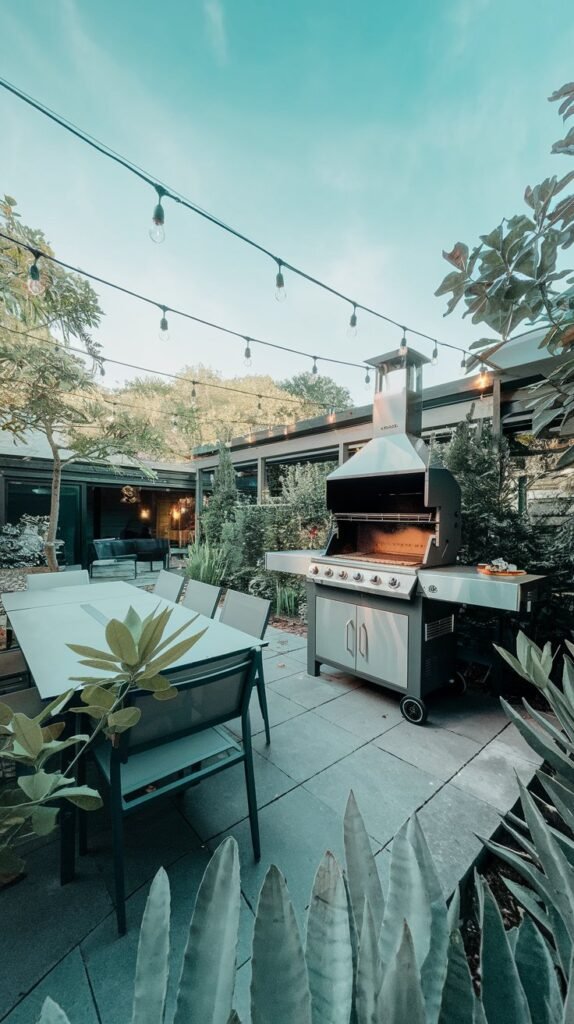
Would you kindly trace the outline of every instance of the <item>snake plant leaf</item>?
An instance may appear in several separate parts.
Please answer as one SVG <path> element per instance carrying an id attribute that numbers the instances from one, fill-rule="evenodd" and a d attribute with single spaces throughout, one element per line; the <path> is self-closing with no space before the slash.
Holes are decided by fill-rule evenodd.
<path id="1" fill-rule="evenodd" d="M 560 914 L 568 931 L 570 938 L 574 939 L 574 872 L 558 845 L 552 836 L 548 827 L 525 786 L 518 780 L 523 811 L 544 871 L 552 887 L 556 908 Z"/>
<path id="2" fill-rule="evenodd" d="M 520 925 L 514 953 L 514 957 L 533 1021 L 537 1024 L 556 1024 L 560 1022 L 562 1011 L 562 999 L 555 968 L 546 943 L 530 917 L 525 917 Z"/>
<path id="3" fill-rule="evenodd" d="M 447 957 L 447 967 L 445 980 L 442 993 L 438 1024 L 473 1024 L 474 1012 L 474 990 L 460 932 L 457 928 L 450 933 Z"/>
<path id="4" fill-rule="evenodd" d="M 299 930 L 284 878 L 276 866 L 270 865 L 259 896 L 254 928 L 252 962 L 251 999 L 252 1024 L 311 1024 L 311 1001 L 306 964 Z"/>
<path id="5" fill-rule="evenodd" d="M 206 868 L 197 896 L 180 977 L 173 1024 L 227 1024 L 231 1013 L 234 987 L 240 910 L 240 883 L 238 850 L 236 841 L 229 836 L 218 848 Z"/>
<path id="6" fill-rule="evenodd" d="M 407 838 L 408 822 L 405 822 L 394 837 L 392 848 L 389 886 L 380 940 L 380 953 L 384 965 L 388 966 L 393 960 L 400 944 L 404 941 L 403 926 L 405 920 L 409 927 L 409 933 L 415 950 L 416 962 L 421 968 L 429 952 L 432 914 L 429 896 L 421 868 L 415 851 Z"/>
<path id="7" fill-rule="evenodd" d="M 473 1024 L 488 1024 L 485 1014 L 484 1006 L 481 1000 L 475 995 L 474 1010 Z"/>
<path id="8" fill-rule="evenodd" d="M 170 888 L 168 876 L 164 869 L 160 868 L 152 882 L 146 903 L 140 931 L 137 956 L 132 1014 L 132 1024 L 161 1024 L 164 1018 L 165 1004 L 169 974 L 170 922 Z"/>
<path id="9" fill-rule="evenodd" d="M 481 954 L 482 1000 L 487 1020 L 494 1022 L 500 1019 L 500 1007 L 504 1008 L 504 1024 L 533 1024 L 527 1000 L 507 937 L 499 909 L 486 882 L 480 881 L 482 893 L 480 921 L 481 929 Z"/>
<path id="10" fill-rule="evenodd" d="M 117 619 L 110 619 L 106 626 L 105 633 L 106 641 L 111 651 L 121 662 L 134 667 L 138 662 L 138 652 L 135 643 L 131 634 L 127 627 L 124 623 Z"/>
<path id="11" fill-rule="evenodd" d="M 400 944 L 392 961 L 386 970 L 381 991 L 379 1020 L 389 1024 L 425 1024 L 425 1009 L 414 945 L 408 925 L 404 921 Z"/>
<path id="12" fill-rule="evenodd" d="M 352 790 L 347 802 L 344 818 L 344 842 L 347 878 L 357 930 L 360 935 L 364 901 L 370 905 L 376 929 L 380 932 L 384 911 L 384 897 L 375 859 L 364 823 Z"/>
<path id="13" fill-rule="evenodd" d="M 356 1018 L 357 1024 L 377 1024 L 378 1019 L 378 1008 L 381 997 L 381 992 L 383 980 L 383 967 L 378 948 L 378 940 L 379 936 L 369 904 L 365 901 L 359 945 L 356 988 Z"/>
<path id="14" fill-rule="evenodd" d="M 69 1019 L 61 1007 L 57 1004 L 48 996 L 43 1004 L 38 1024 L 70 1024 Z"/>
<path id="15" fill-rule="evenodd" d="M 315 876 L 308 915 L 305 956 L 307 965 L 313 1024 L 349 1024 L 353 993 L 353 961 L 346 891 L 339 865 L 332 853 L 327 852 L 320 863 Z"/>

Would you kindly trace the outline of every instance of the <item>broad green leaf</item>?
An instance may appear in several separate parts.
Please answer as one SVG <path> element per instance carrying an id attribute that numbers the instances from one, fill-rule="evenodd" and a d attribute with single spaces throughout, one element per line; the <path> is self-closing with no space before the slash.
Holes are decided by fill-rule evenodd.
<path id="1" fill-rule="evenodd" d="M 173 1024 L 227 1024 L 232 1010 L 241 898 L 238 849 L 235 839 L 227 838 L 217 849 L 207 867 L 198 892 L 180 977 L 177 1001 Z M 278 1013 L 276 1021 L 282 1020 Z"/>
<path id="2" fill-rule="evenodd" d="M 68 800 L 73 804 L 86 811 L 97 809 L 102 806 L 102 800 L 97 791 L 87 786 L 73 786 L 64 788 L 58 795 L 63 797 Z"/>
<path id="3" fill-rule="evenodd" d="M 138 663 L 138 652 L 132 636 L 128 629 L 123 623 L 116 619 L 111 619 L 107 624 L 105 633 L 107 642 L 112 652 L 124 663 L 128 665 L 133 666 Z"/>
<path id="4" fill-rule="evenodd" d="M 118 656 L 107 651 L 102 651 L 92 647 L 74 644 L 66 644 L 70 649 L 84 658 L 100 660 L 116 663 L 120 660 Z"/>
<path id="5" fill-rule="evenodd" d="M 375 859 L 373 855 L 369 838 L 352 790 L 347 801 L 344 819 L 344 844 L 348 884 L 358 933 L 362 930 L 362 917 L 365 899 L 370 907 L 376 931 L 380 932 L 384 911 L 384 897 Z"/>
<path id="6" fill-rule="evenodd" d="M 101 660 L 93 659 L 80 659 L 80 664 L 86 667 L 101 671 L 104 671 L 112 673 L 111 679 L 114 678 L 118 671 L 116 664 Z"/>
<path id="7" fill-rule="evenodd" d="M 77 714 L 86 714 L 93 718 L 99 720 L 107 715 L 107 710 L 91 705 L 84 707 L 77 706 L 70 709 Z"/>
<path id="8" fill-rule="evenodd" d="M 172 647 L 165 651 L 146 666 L 146 669 L 141 678 L 153 676 L 164 670 L 175 662 L 192 648 L 201 638 L 207 630 L 206 628 L 193 636 L 176 644 Z"/>
<path id="9" fill-rule="evenodd" d="M 44 744 L 57 740 L 63 733 L 66 727 L 66 722 L 56 722 L 42 728 L 42 733 Z"/>
<path id="10" fill-rule="evenodd" d="M 137 681 L 137 685 L 142 689 L 154 692 L 163 691 L 171 687 L 167 676 L 157 675 L 149 678 L 143 678 Z"/>
<path id="11" fill-rule="evenodd" d="M 9 706 L 4 703 L 0 702 L 0 724 L 5 725 L 9 725 L 12 720 L 14 712 Z"/>
<path id="12" fill-rule="evenodd" d="M 348 1024 L 351 1012 L 353 992 L 353 962 L 346 891 L 340 869 L 332 853 L 327 852 L 322 859 L 315 876 L 308 915 L 305 958 L 307 965 L 312 1007 L 312 1024 Z"/>
<path id="13" fill-rule="evenodd" d="M 148 657 L 151 656 L 156 657 L 173 642 L 179 636 L 193 625 L 193 622 L 200 616 L 196 615 L 188 621 L 184 623 L 160 643 L 158 643 Z"/>
<path id="14" fill-rule="evenodd" d="M 254 928 L 253 941 L 251 995 L 252 1024 L 312 1024 L 311 1003 L 306 965 L 299 930 L 284 878 L 275 866 L 271 865 L 266 875 L 259 897 Z"/>
<path id="15" fill-rule="evenodd" d="M 88 705 L 94 705 L 109 711 L 113 706 L 117 698 L 114 693 L 98 685 L 89 685 L 84 688 L 80 695 L 82 702 Z"/>
<path id="16" fill-rule="evenodd" d="M 140 930 L 135 977 L 132 1016 L 132 1024 L 161 1024 L 164 1018 L 165 1002 L 169 975 L 170 923 L 170 889 L 168 877 L 164 869 L 160 868 L 152 882 L 146 904 Z"/>
<path id="17" fill-rule="evenodd" d="M 107 723 L 110 729 L 117 733 L 123 732 L 135 726 L 139 721 L 141 717 L 141 709 L 134 707 L 123 708 L 108 715 Z"/>
<path id="18" fill-rule="evenodd" d="M 171 611 L 168 607 L 156 614 L 150 615 L 144 622 L 141 637 L 138 644 L 139 661 L 143 664 L 153 653 L 160 642 L 168 622 L 171 617 Z"/>
<path id="19" fill-rule="evenodd" d="M 170 686 L 169 688 L 155 691 L 153 693 L 153 699 L 160 701 L 164 701 L 173 699 L 177 697 L 179 692 L 176 687 Z"/>
<path id="20" fill-rule="evenodd" d="M 50 834 L 56 826 L 59 809 L 57 808 L 40 806 L 35 808 L 31 816 L 31 829 L 39 836 L 44 836 Z"/>
<path id="21" fill-rule="evenodd" d="M 12 720 L 12 726 L 14 737 L 26 753 L 32 758 L 36 758 L 42 749 L 43 743 L 42 731 L 40 725 L 35 721 L 20 713 L 15 713 Z"/>
<path id="22" fill-rule="evenodd" d="M 18 785 L 28 798 L 33 801 L 41 801 L 52 791 L 56 780 L 54 776 L 42 770 L 29 775 L 21 775 L 17 780 Z"/>
<path id="23" fill-rule="evenodd" d="M 131 605 L 124 620 L 124 623 L 130 632 L 136 645 L 138 644 L 141 635 L 143 624 L 140 617 L 134 608 Z"/>

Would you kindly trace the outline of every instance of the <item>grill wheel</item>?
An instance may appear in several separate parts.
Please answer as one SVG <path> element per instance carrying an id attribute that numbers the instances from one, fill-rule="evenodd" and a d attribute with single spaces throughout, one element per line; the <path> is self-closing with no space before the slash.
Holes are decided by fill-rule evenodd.
<path id="1" fill-rule="evenodd" d="M 404 719 L 412 724 L 422 725 L 426 722 L 427 716 L 427 708 L 423 701 L 415 697 L 407 696 L 402 698 L 399 706 Z"/>

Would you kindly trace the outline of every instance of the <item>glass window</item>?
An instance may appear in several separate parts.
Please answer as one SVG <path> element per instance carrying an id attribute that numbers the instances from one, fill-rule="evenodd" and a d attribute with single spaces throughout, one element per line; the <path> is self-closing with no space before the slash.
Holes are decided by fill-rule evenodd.
<path id="1" fill-rule="evenodd" d="M 81 561 L 80 534 L 80 487 L 76 484 L 63 484 L 61 488 L 59 520 L 57 538 L 65 543 L 58 553 L 58 560 L 67 564 L 74 564 Z M 8 480 L 6 486 L 6 522 L 16 523 L 25 514 L 36 516 L 48 516 L 50 509 L 50 485 L 45 481 L 30 481 Z"/>

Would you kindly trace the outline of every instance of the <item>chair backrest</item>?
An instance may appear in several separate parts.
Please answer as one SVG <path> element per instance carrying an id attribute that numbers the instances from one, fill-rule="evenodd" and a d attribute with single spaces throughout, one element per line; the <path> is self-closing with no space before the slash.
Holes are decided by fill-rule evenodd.
<path id="1" fill-rule="evenodd" d="M 244 632 L 252 636 L 262 639 L 268 624 L 271 608 L 271 602 L 254 596 L 229 589 L 226 594 L 221 611 L 220 618 L 221 622 Z"/>
<path id="2" fill-rule="evenodd" d="M 65 587 L 89 584 L 89 574 L 87 570 L 80 570 L 67 572 L 66 571 L 47 573 L 32 574 L 27 576 L 27 590 L 41 590 L 58 587 Z"/>
<path id="3" fill-rule="evenodd" d="M 139 708 L 142 713 L 139 723 L 121 735 L 122 759 L 130 753 L 149 746 L 156 746 L 212 727 L 234 719 L 247 712 L 251 691 L 255 677 L 257 651 L 248 651 L 222 658 L 208 666 L 189 667 L 168 673 L 169 682 L 179 690 L 178 696 L 172 700 L 158 701 L 148 692 L 140 690 L 129 691 L 127 699 L 130 705 Z"/>
<path id="4" fill-rule="evenodd" d="M 159 571 L 159 575 L 154 587 L 154 594 L 160 597 L 173 602 L 177 602 L 184 584 L 184 579 L 180 576 L 163 569 Z"/>
<path id="5" fill-rule="evenodd" d="M 196 580 L 189 580 L 182 604 L 186 607 L 210 618 L 213 618 L 220 599 L 223 587 L 219 587 Z"/>

